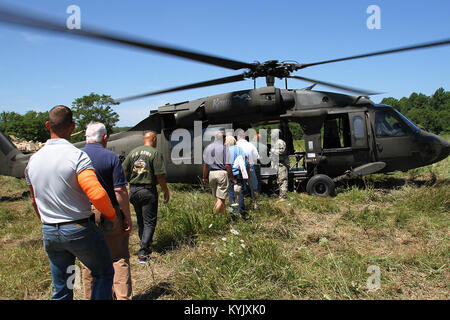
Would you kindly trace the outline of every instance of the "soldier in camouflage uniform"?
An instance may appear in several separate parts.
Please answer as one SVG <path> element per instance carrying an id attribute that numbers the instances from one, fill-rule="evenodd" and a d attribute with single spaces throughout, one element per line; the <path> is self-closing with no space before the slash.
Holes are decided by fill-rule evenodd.
<path id="1" fill-rule="evenodd" d="M 271 139 L 272 144 L 271 149 L 272 167 L 277 168 L 277 182 L 279 189 L 279 195 L 280 199 L 286 199 L 288 190 L 288 177 L 289 159 L 286 148 L 286 142 L 279 138 L 281 133 L 279 129 L 272 129 L 271 132 Z"/>

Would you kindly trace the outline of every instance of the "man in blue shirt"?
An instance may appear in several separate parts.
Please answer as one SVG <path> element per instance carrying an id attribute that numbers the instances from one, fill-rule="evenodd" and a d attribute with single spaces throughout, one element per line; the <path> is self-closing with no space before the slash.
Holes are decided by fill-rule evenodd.
<path id="1" fill-rule="evenodd" d="M 92 122 L 87 126 L 86 133 L 86 145 L 82 150 L 87 153 L 92 163 L 99 181 L 107 193 L 116 212 L 116 220 L 113 226 L 105 224 L 102 225 L 105 238 L 111 251 L 115 273 L 114 278 L 114 291 L 115 295 L 118 300 L 131 300 L 132 296 L 132 288 L 129 256 L 129 235 L 132 227 L 127 185 L 127 181 L 120 160 L 116 154 L 110 150 L 106 149 L 108 136 L 104 124 L 96 122 Z M 92 279 L 88 269 L 83 268 L 83 281 L 85 289 L 85 298 L 88 299 L 91 291 Z M 93 209 L 93 211 L 96 215 L 96 222 L 100 225 L 100 213 Z"/>
<path id="2" fill-rule="evenodd" d="M 224 146 L 225 134 L 225 130 L 221 128 L 216 133 L 214 142 L 209 144 L 205 149 L 203 155 L 204 162 L 203 167 L 203 174 L 202 183 L 207 184 L 211 186 L 213 196 L 216 198 L 215 211 L 217 213 L 224 212 L 225 200 L 227 196 L 228 189 L 231 181 L 233 185 L 237 183 L 233 176 L 228 148 Z"/>

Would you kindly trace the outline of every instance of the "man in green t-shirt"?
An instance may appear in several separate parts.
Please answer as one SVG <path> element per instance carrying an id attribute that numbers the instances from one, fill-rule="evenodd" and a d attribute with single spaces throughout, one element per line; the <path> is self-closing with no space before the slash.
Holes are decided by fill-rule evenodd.
<path id="1" fill-rule="evenodd" d="M 166 204 L 169 200 L 170 195 L 165 178 L 166 171 L 163 156 L 156 148 L 157 136 L 155 132 L 149 131 L 144 134 L 144 145 L 136 148 L 131 151 L 123 162 L 123 168 L 130 184 L 130 201 L 135 209 L 137 220 L 139 237 L 141 242 L 138 257 L 140 263 L 146 263 L 152 251 L 151 246 L 157 222 L 158 196 L 156 185 L 159 183 L 164 193 L 164 200 Z"/>

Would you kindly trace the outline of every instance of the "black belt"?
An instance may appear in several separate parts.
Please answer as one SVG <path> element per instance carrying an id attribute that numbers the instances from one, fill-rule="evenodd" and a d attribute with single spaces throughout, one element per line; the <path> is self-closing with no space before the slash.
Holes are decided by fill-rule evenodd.
<path id="1" fill-rule="evenodd" d="M 210 171 L 226 171 L 226 169 L 210 169 Z"/>
<path id="2" fill-rule="evenodd" d="M 88 218 L 78 220 L 70 221 L 69 221 L 58 223 L 43 223 L 44 225 L 60 227 L 59 226 L 70 224 L 77 224 L 86 223 L 92 220 L 93 222 L 95 219 L 95 215 L 92 215 Z"/>
<path id="3" fill-rule="evenodd" d="M 156 185 L 148 184 L 130 184 L 130 187 L 137 188 L 156 189 Z"/>

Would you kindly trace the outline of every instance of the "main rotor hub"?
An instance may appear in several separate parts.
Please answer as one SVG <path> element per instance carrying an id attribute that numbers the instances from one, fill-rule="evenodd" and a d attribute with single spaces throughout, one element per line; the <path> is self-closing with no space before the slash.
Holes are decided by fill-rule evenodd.
<path id="1" fill-rule="evenodd" d="M 254 79 L 260 77 L 276 77 L 280 79 L 290 76 L 290 73 L 298 69 L 299 64 L 293 63 L 283 63 L 276 60 L 269 60 L 262 63 L 255 62 L 248 72 L 244 73 L 245 77 Z"/>

